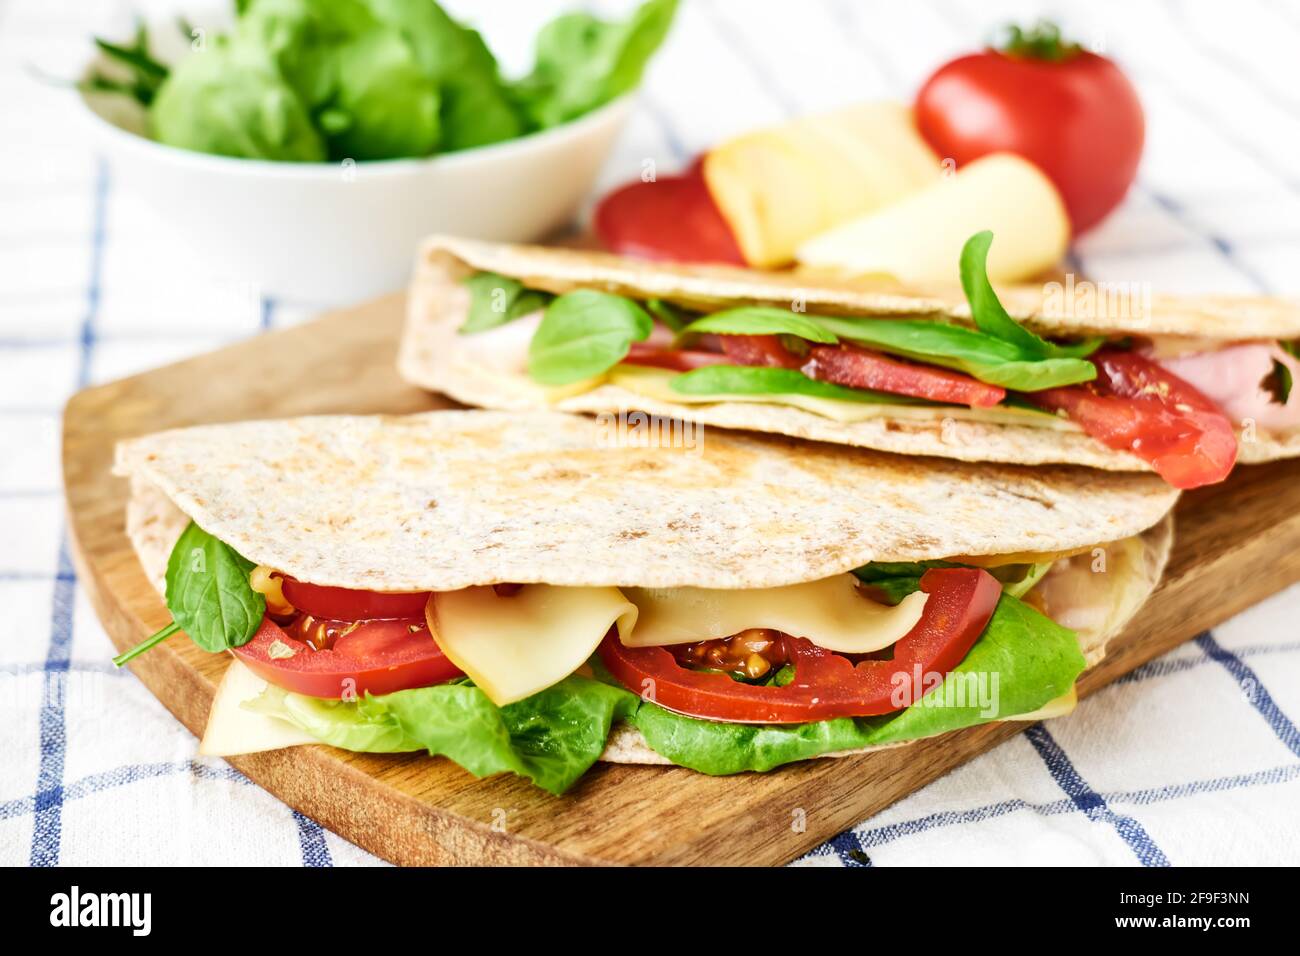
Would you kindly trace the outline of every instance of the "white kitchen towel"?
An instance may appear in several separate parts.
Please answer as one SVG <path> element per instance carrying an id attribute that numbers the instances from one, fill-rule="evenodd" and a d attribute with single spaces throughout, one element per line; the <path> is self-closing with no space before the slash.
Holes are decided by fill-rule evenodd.
<path id="1" fill-rule="evenodd" d="M 73 75 L 94 32 L 121 31 L 131 12 L 176 4 L 41 0 L 0 2 L 0 412 L 0 604 L 6 611 L 0 649 L 0 863 L 338 865 L 380 862 L 264 793 L 220 760 L 194 758 L 195 741 L 130 674 L 112 669 L 110 645 L 78 585 L 68 557 L 58 464 L 60 407 L 72 391 L 308 318 L 329 303 L 278 301 L 258 295 L 240 277 L 217 274 L 185 245 L 184 224 L 168 222 L 114 187 L 114 170 L 95 152 L 71 94 L 34 77 Z M 1054 14 L 1086 41 L 1119 58 L 1138 86 L 1148 116 L 1148 140 L 1139 183 L 1120 211 L 1074 247 L 1071 266 L 1097 280 L 1150 282 L 1158 290 L 1297 293 L 1300 222 L 1300 108 L 1294 50 L 1300 43 L 1300 12 L 1282 1 L 1209 4 L 862 3 L 761 0 L 685 0 L 674 34 L 652 67 L 636 113 L 603 175 L 602 189 L 638 174 L 645 158 L 671 170 L 725 135 L 797 114 L 882 95 L 907 98 L 934 65 L 981 42 L 1000 21 Z M 1300 628 L 1300 588 L 1292 588 L 1103 690 L 1069 716 L 1032 729 L 811 852 L 802 864 L 1086 863 L 1136 865 L 1300 863 Z M 567 3 L 447 3 L 479 24 L 510 67 L 525 62 L 535 26 Z M 630 4 L 585 5 L 616 12 Z"/>

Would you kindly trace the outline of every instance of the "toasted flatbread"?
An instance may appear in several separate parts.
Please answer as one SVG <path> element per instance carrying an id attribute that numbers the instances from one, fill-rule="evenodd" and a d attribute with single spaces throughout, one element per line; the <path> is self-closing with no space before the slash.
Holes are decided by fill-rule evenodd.
<path id="1" fill-rule="evenodd" d="M 888 280 L 847 281 L 785 273 L 764 273 L 728 267 L 649 263 L 592 252 L 438 237 L 427 242 L 419 254 L 397 366 L 404 379 L 472 406 L 516 410 L 544 408 L 581 413 L 640 411 L 714 426 L 762 432 L 904 454 L 1032 465 L 1065 463 L 1109 470 L 1148 471 L 1151 466 L 1134 455 L 1108 448 L 1071 423 L 1046 416 L 1021 416 L 1019 421 L 982 421 L 939 407 L 880 406 L 870 419 L 845 422 L 785 404 L 746 400 L 700 404 L 668 401 L 608 382 L 578 393 L 549 391 L 532 384 L 522 369 L 500 369 L 484 361 L 471 336 L 457 335 L 470 307 L 464 277 L 479 271 L 493 271 L 554 294 L 589 287 L 637 298 L 660 298 L 691 309 L 714 310 L 745 304 L 789 305 L 796 301 L 809 312 L 903 318 L 941 317 L 969 323 L 969 309 L 959 289 L 907 290 Z M 1056 292 L 1038 286 L 999 290 L 1008 311 L 1039 333 L 1057 335 L 1096 334 L 1193 337 L 1219 342 L 1300 337 L 1300 305 L 1279 298 L 1235 296 L 1151 296 L 1149 300 L 1122 292 L 1083 306 L 1087 286 Z M 1239 460 L 1249 464 L 1300 455 L 1300 433 L 1255 432 L 1241 436 Z"/>

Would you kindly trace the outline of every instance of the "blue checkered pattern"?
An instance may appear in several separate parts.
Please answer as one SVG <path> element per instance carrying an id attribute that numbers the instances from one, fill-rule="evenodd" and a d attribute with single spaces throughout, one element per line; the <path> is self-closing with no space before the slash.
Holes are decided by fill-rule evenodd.
<path id="1" fill-rule="evenodd" d="M 0 129 L 7 162 L 0 165 L 0 359 L 0 521 L 13 545 L 0 554 L 0 596 L 8 621 L 0 648 L 0 755 L 0 863 L 41 865 L 115 863 L 375 864 L 377 860 L 262 792 L 222 761 L 194 758 L 194 741 L 131 675 L 110 667 L 110 646 L 78 587 L 68 555 L 58 476 L 58 410 L 71 391 L 307 318 L 329 303 L 273 301 L 238 276 L 218 275 L 188 249 L 183 231 L 114 189 L 114 175 L 77 122 L 71 94 L 33 81 L 30 65 L 47 74 L 72 75 L 92 32 L 121 28 L 132 9 L 171 8 L 172 3 L 17 0 L 0 8 Z M 811 852 L 801 865 L 1064 862 L 1142 865 L 1300 862 L 1300 736 L 1293 715 L 1300 714 L 1300 588 L 1293 588 L 1127 676 L 1083 703 L 1073 716 L 1035 727 Z M 1141 181 L 1119 213 L 1075 246 L 1069 265 L 1100 280 L 1147 281 L 1162 290 L 1298 293 L 1295 257 L 1300 245 L 1300 98 L 1292 81 L 1300 14 L 1287 3 L 1256 1 L 1232 5 L 1092 3 L 1066 19 L 1076 34 L 1120 58 L 1140 88 L 1150 121 Z M 873 5 L 843 1 L 686 0 L 676 32 L 654 66 L 638 110 L 605 173 L 603 188 L 637 173 L 646 157 L 674 169 L 723 135 L 870 96 L 908 96 L 932 65 L 967 47 L 1007 16 L 1024 20 L 1044 11 L 1038 3 L 940 1 Z M 560 3 L 446 4 L 475 18 L 514 69 L 526 61 L 530 34 Z"/>

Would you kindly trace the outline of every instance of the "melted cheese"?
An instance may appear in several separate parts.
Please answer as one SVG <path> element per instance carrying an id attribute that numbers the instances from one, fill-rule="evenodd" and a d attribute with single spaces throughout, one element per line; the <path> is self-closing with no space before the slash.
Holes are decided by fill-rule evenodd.
<path id="1" fill-rule="evenodd" d="M 672 389 L 669 381 L 679 373 L 669 370 L 638 366 L 616 366 L 606 375 L 610 383 L 655 400 L 683 405 L 743 402 L 794 407 L 825 418 L 846 424 L 880 418 L 933 422 L 946 420 L 1046 428 L 1061 431 L 1080 431 L 1079 425 L 1059 416 L 1010 406 L 971 408 L 963 406 L 932 406 L 847 401 L 799 394 L 685 394 Z"/>
<path id="2" fill-rule="evenodd" d="M 314 737 L 286 722 L 268 715 L 244 709 L 241 705 L 260 696 L 268 684 L 236 658 L 231 657 L 231 661 L 218 687 L 209 712 L 208 722 L 198 749 L 200 756 L 225 756 L 256 752 L 318 742 Z"/>
<path id="3" fill-rule="evenodd" d="M 663 646 L 731 636 L 749 628 L 768 628 L 806 639 L 836 653 L 867 653 L 888 647 L 908 633 L 920 618 L 929 595 L 916 591 L 894 607 L 872 601 L 857 588 L 854 576 L 845 574 L 817 581 L 775 588 L 731 590 L 692 588 L 645 589 L 628 587 L 623 591 L 639 612 L 635 628 L 619 633 L 625 646 Z"/>
<path id="4" fill-rule="evenodd" d="M 498 596 L 491 586 L 436 593 L 425 610 L 430 630 L 447 657 L 469 676 L 498 707 L 522 699 L 565 679 L 589 658 L 612 625 L 618 624 L 620 634 L 630 633 L 637 620 L 638 610 L 614 587 L 561 587 L 532 583 L 510 597 Z"/>

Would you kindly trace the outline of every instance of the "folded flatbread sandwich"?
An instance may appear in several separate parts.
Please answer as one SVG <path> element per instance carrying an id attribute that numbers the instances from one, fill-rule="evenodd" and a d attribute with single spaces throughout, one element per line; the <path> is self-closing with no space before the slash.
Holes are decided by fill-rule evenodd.
<path id="1" fill-rule="evenodd" d="M 1221 481 L 1235 464 L 1300 455 L 1300 394 L 1293 394 L 1300 305 L 1271 298 L 1144 296 L 1141 289 L 1107 290 L 1074 281 L 994 292 L 983 271 L 992 234 L 980 233 L 967 243 L 959 268 L 962 290 L 916 294 L 887 283 L 847 283 L 798 275 L 644 262 L 597 253 L 436 237 L 420 253 L 399 360 L 402 377 L 470 405 L 502 409 L 552 408 L 583 413 L 636 409 L 703 423 L 909 454 L 1024 464 L 1069 463 L 1113 470 L 1154 470 L 1180 488 Z"/>
<path id="2" fill-rule="evenodd" d="M 114 471 L 132 482 L 126 525 L 145 574 L 159 590 L 175 622 L 117 660 L 124 662 L 182 629 L 201 649 L 233 656 L 211 710 L 200 752 L 223 755 L 320 742 L 355 751 L 425 751 L 450 758 L 475 775 L 514 771 L 559 794 L 598 760 L 677 764 L 712 774 L 767 769 L 793 761 L 890 746 L 990 720 L 1033 719 L 1070 710 L 1076 678 L 1138 610 L 1157 583 L 1169 552 L 1174 490 L 1154 475 L 1052 466 L 1029 468 L 916 459 L 770 436 L 684 430 L 682 423 L 537 412 L 464 411 L 401 416 L 331 416 L 191 427 L 120 443 Z"/>

